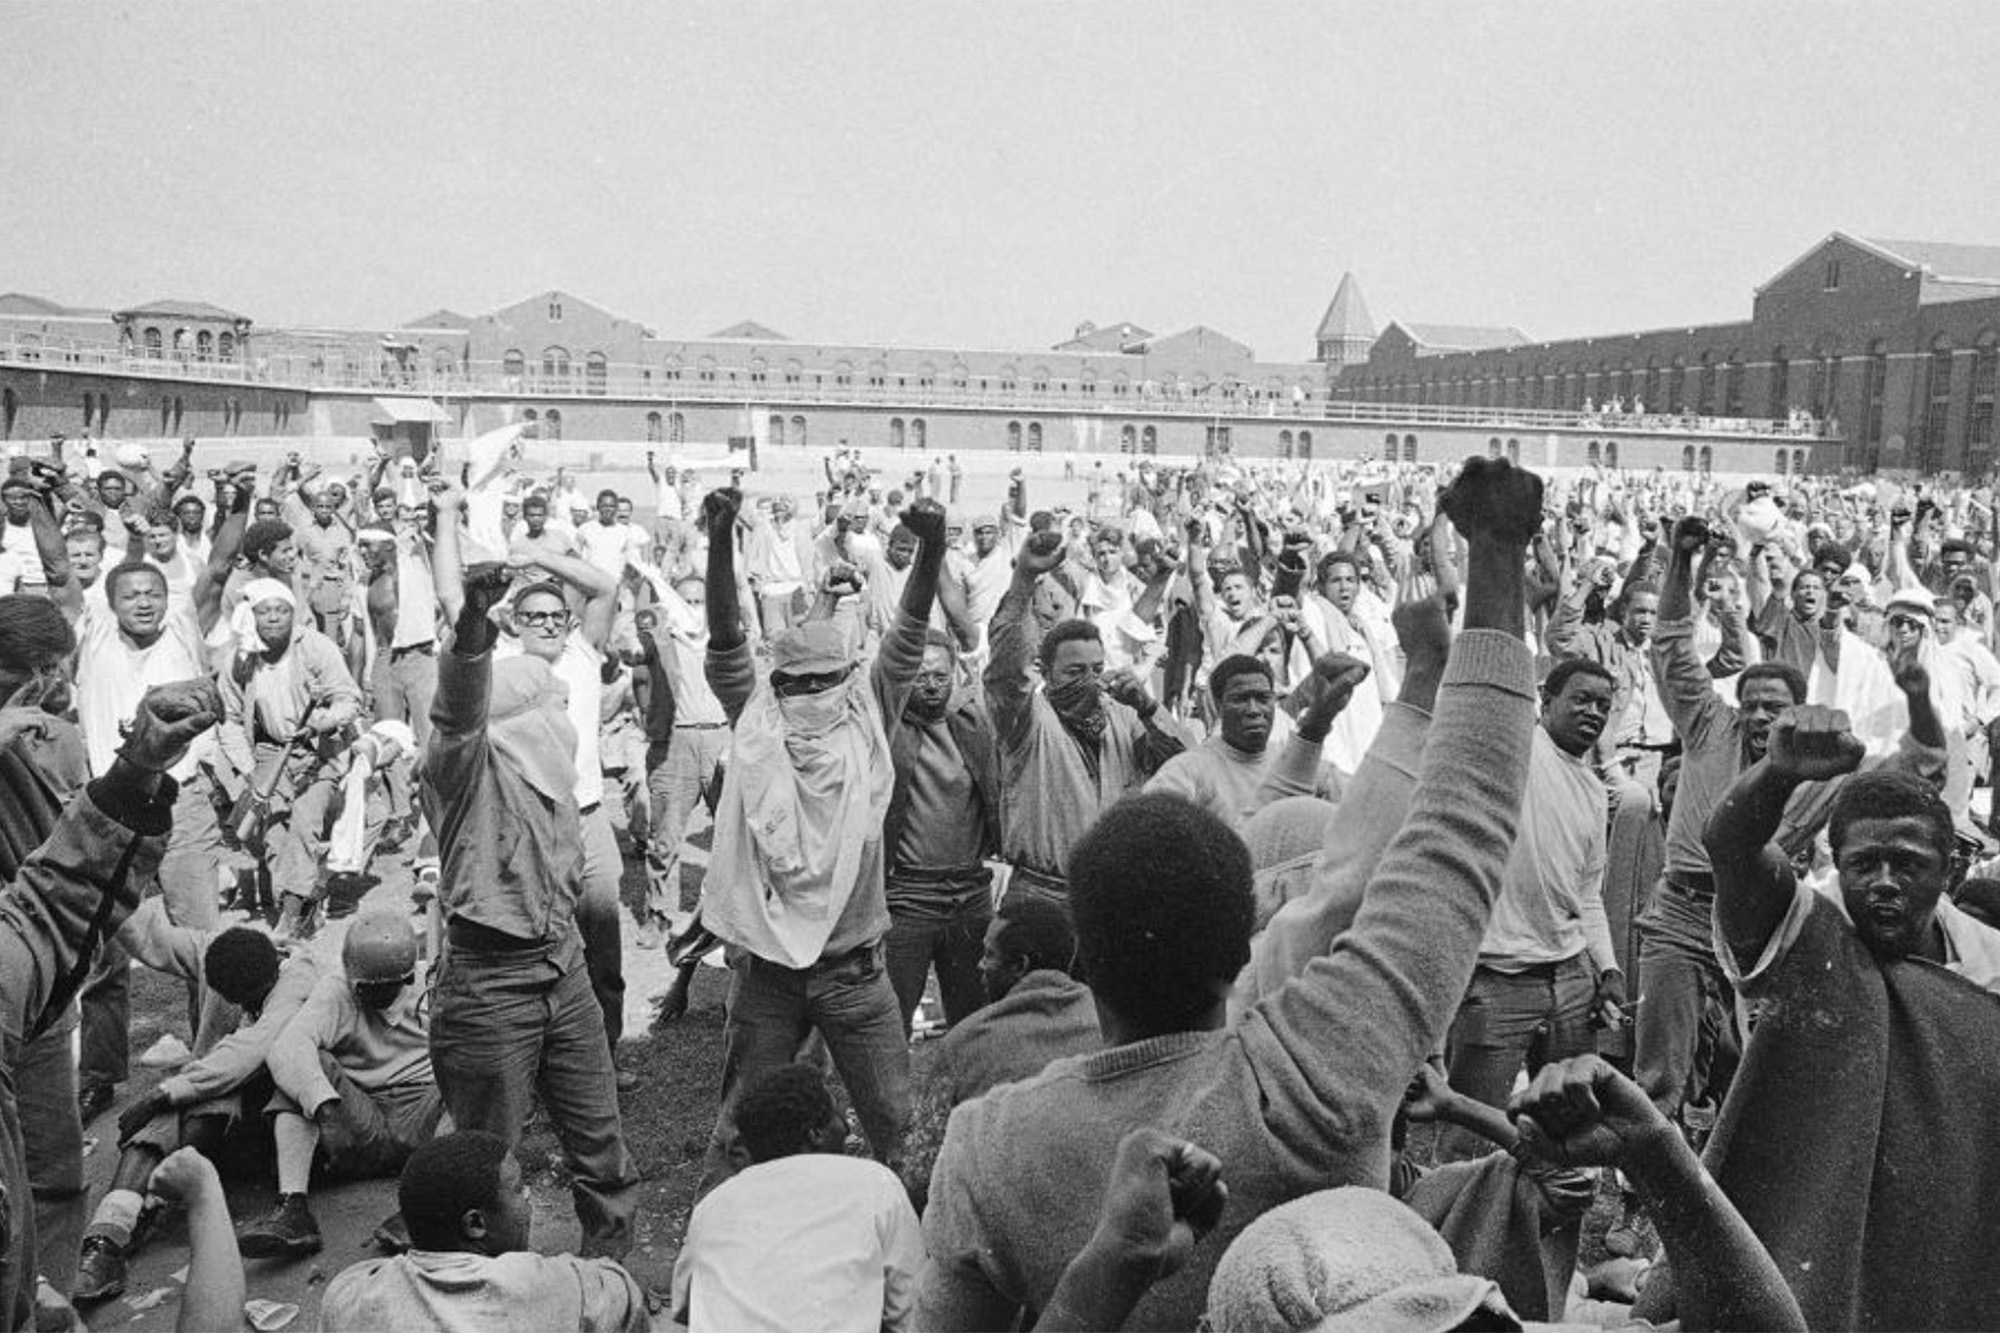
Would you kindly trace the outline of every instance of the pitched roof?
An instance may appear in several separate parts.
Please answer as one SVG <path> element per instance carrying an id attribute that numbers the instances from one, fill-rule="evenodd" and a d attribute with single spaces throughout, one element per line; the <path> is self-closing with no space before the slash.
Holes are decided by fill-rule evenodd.
<path id="1" fill-rule="evenodd" d="M 1466 326 L 1395 321 L 1423 351 L 1434 352 L 1473 351 L 1521 346 L 1532 341 L 1525 332 L 1512 327 Z"/>
<path id="2" fill-rule="evenodd" d="M 753 320 L 742 320 L 707 336 L 711 339 L 717 339 L 791 342 L 787 336 Z"/>
<path id="3" fill-rule="evenodd" d="M 470 317 L 447 308 L 441 308 L 397 326 L 404 329 L 445 329 L 462 330 L 468 328 L 472 321 Z"/>
<path id="4" fill-rule="evenodd" d="M 1928 276 L 1947 281 L 2000 282 L 2000 246 L 1868 238 L 1869 244 L 1904 261 L 1908 266 L 1924 270 Z"/>
<path id="5" fill-rule="evenodd" d="M 1079 325 L 1074 337 L 1056 345 L 1050 350 L 1070 352 L 1123 352 L 1154 336 L 1150 331 L 1127 320 L 1101 326 L 1089 322 Z"/>
<path id="6" fill-rule="evenodd" d="M 43 297 L 17 292 L 0 293 L 0 309 L 12 313 L 58 316 L 71 313 L 67 307 Z"/>
<path id="7" fill-rule="evenodd" d="M 1344 272 L 1316 333 L 1316 340 L 1322 342 L 1348 340 L 1372 341 L 1378 334 L 1367 308 L 1357 280 L 1352 272 Z"/>
<path id="8" fill-rule="evenodd" d="M 221 322 L 249 322 L 247 317 L 208 303 L 176 299 L 166 299 L 118 311 L 122 315 L 170 315 Z"/>

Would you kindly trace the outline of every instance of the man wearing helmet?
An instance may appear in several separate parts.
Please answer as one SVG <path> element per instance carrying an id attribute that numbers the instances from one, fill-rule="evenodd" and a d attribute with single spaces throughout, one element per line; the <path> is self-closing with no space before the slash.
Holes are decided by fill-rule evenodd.
<path id="1" fill-rule="evenodd" d="M 266 1062 L 277 1090 L 269 1105 L 276 1148 L 279 1197 L 275 1208 L 238 1228 L 239 1249 L 247 1257 L 297 1257 L 320 1250 L 321 1232 L 306 1200 L 314 1159 L 340 1179 L 381 1176 L 399 1170 L 409 1154 L 436 1134 L 443 1109 L 430 1062 L 428 1022 L 416 981 L 419 946 L 407 919 L 395 910 L 373 909 L 354 917 L 343 940 L 341 973 L 324 975 L 273 1045 Z"/>

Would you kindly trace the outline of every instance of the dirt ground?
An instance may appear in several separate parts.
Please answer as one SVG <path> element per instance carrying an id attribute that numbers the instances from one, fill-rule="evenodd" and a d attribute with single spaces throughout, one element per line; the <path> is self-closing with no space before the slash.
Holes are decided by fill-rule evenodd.
<path id="1" fill-rule="evenodd" d="M 638 857 L 628 857 L 624 883 L 627 998 L 626 1033 L 620 1058 L 640 1075 L 640 1087 L 620 1098 L 627 1141 L 643 1179 L 635 1242 L 627 1266 L 663 1308 L 672 1268 L 687 1221 L 706 1143 L 716 1114 L 728 972 L 715 966 L 699 972 L 687 1014 L 656 1039 L 650 1035 L 651 997 L 664 988 L 670 973 L 661 950 L 636 950 L 630 909 L 644 899 L 644 868 Z M 290 1329 L 314 1328 L 325 1283 L 347 1265 L 379 1254 L 369 1238 L 377 1225 L 397 1210 L 394 1179 L 314 1187 L 312 1205 L 326 1241 L 321 1254 L 301 1261 L 245 1261 L 249 1297 L 300 1307 Z M 116 1111 L 168 1072 L 141 1068 L 138 1057 L 166 1032 L 190 1041 L 179 983 L 136 967 L 133 980 L 133 1079 L 119 1088 L 119 1104 L 86 1126 L 86 1170 L 92 1207 L 101 1195 L 116 1159 Z M 133 1260 L 125 1296 L 83 1313 L 94 1328 L 127 1327 L 144 1332 L 173 1329 L 188 1255 L 184 1219 L 175 1211 Z M 555 1137 L 537 1117 L 525 1136 L 519 1154 L 533 1186 L 535 1248 L 551 1253 L 575 1248 L 579 1232 Z M 232 1215 L 240 1221 L 267 1209 L 275 1199 L 275 1173 L 266 1160 L 227 1180 Z M 406 856 L 377 867 L 384 880 L 368 890 L 362 905 L 408 905 L 413 881 Z M 684 903 L 691 909 L 703 867 L 706 830 L 697 834 L 684 867 Z M 343 922 L 333 921 L 308 946 L 337 960 Z"/>

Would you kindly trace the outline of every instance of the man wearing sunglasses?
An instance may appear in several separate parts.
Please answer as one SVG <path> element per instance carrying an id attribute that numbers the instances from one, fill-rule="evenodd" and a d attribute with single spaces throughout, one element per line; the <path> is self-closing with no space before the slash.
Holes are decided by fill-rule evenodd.
<path id="1" fill-rule="evenodd" d="M 720 1111 L 703 1181 L 712 1187 L 728 1172 L 733 1095 L 759 1073 L 794 1061 L 805 1036 L 817 1030 L 833 1058 L 875 1158 L 893 1167 L 899 1158 L 911 1101 L 909 1052 L 882 947 L 892 925 L 886 899 L 884 823 L 895 785 L 889 727 L 899 727 L 924 659 L 927 626 L 944 552 L 944 514 L 933 505 L 911 509 L 901 519 L 920 541 L 896 617 L 864 679 L 848 637 L 831 621 L 816 618 L 771 639 L 769 686 L 759 689 L 738 598 L 734 535 L 741 493 L 724 488 L 703 500 L 709 533 L 706 603 L 710 642 L 705 674 L 731 722 L 732 734 L 702 912 L 704 925 L 726 944 L 732 969 Z"/>

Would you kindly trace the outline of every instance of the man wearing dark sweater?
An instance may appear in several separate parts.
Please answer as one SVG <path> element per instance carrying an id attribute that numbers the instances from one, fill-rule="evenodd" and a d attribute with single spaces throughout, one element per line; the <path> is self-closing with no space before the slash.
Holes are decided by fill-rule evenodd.
<path id="1" fill-rule="evenodd" d="M 1524 553 L 1541 520 L 1541 482 L 1504 461 L 1470 460 L 1441 503 L 1471 547 L 1463 633 L 1449 657 L 1412 810 L 1375 871 L 1351 929 L 1326 953 L 1230 1023 L 1225 1000 L 1250 951 L 1252 875 L 1247 850 L 1220 821 L 1172 796 L 1133 797 L 1106 813 L 1068 862 L 1080 962 L 1094 993 L 1108 1049 L 1059 1061 L 1035 1079 L 999 1088 L 954 1112 L 933 1180 L 925 1231 L 932 1262 L 919 1292 L 919 1325 L 942 1330 L 1011 1328 L 1022 1310 L 1046 1307 L 1069 1259 L 1087 1243 L 1120 1137 L 1145 1124 L 1188 1138 L 1231 1164 L 1230 1206 L 1216 1242 L 1140 1302 L 1132 1328 L 1188 1329 L 1200 1315 L 1215 1255 L 1256 1215 L 1308 1191 L 1341 1184 L 1387 1186 L 1390 1125 L 1412 1073 L 1439 1039 L 1467 985 L 1517 823 L 1534 712 L 1533 667 L 1524 642 Z M 1436 604 L 1401 615 L 1415 675 L 1440 671 L 1447 631 Z"/>

